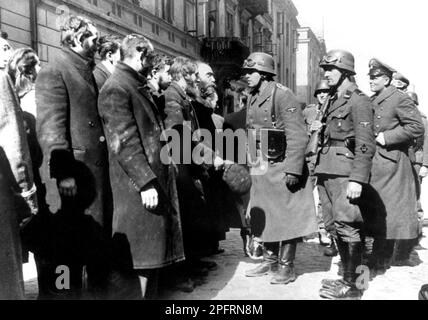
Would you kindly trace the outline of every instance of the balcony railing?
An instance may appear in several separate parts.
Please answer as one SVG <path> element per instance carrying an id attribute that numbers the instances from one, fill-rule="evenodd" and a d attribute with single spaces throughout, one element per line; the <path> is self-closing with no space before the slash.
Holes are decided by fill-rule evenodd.
<path id="1" fill-rule="evenodd" d="M 269 1 L 267 0 L 240 0 L 239 3 L 240 7 L 241 7 L 249 11 L 253 16 L 262 15 L 265 13 L 269 13 Z"/>

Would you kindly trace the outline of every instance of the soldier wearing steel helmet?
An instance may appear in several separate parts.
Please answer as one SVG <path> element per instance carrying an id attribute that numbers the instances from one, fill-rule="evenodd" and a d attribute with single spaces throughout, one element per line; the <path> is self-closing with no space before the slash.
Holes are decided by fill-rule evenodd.
<path id="1" fill-rule="evenodd" d="M 373 230 L 375 238 L 373 246 L 373 258 L 370 262 L 370 266 L 375 275 L 382 274 L 391 266 L 396 240 L 404 241 L 417 238 L 418 232 L 416 183 L 409 152 L 416 139 L 424 134 L 424 127 L 421 116 L 414 103 L 407 94 L 399 90 L 391 84 L 395 70 L 377 59 L 371 59 L 369 63 L 370 88 L 375 94 L 371 97 L 374 108 L 374 126 L 377 145 L 371 173 L 371 183 L 378 196 L 371 202 L 375 207 L 376 218 Z"/>
<path id="2" fill-rule="evenodd" d="M 407 92 L 407 89 L 410 83 L 410 81 L 402 74 L 393 70 L 393 77 L 391 83 L 394 86 L 399 90 L 405 92 Z"/>
<path id="3" fill-rule="evenodd" d="M 343 267 L 343 279 L 337 280 L 323 280 L 319 296 L 329 299 L 359 299 L 362 294 L 361 288 L 357 288 L 356 282 L 357 276 L 356 268 L 362 264 L 363 218 L 364 209 L 363 205 L 365 190 L 369 189 L 368 185 L 373 156 L 375 151 L 375 139 L 373 129 L 373 117 L 372 106 L 368 97 L 358 89 L 352 78 L 355 74 L 354 65 L 354 58 L 352 54 L 343 50 L 331 50 L 323 58 L 319 66 L 325 70 L 325 76 L 332 91 L 328 107 L 323 117 L 324 132 L 315 172 L 318 178 L 317 182 L 323 206 L 331 206 L 336 230 L 335 235 Z M 318 122 L 313 126 L 319 126 Z"/>
<path id="4" fill-rule="evenodd" d="M 255 235 L 260 236 L 263 242 L 263 260 L 257 267 L 246 272 L 246 277 L 257 277 L 273 272 L 272 284 L 288 284 L 296 279 L 294 267 L 294 262 L 298 238 L 314 233 L 317 229 L 316 224 L 315 208 L 311 183 L 308 177 L 308 171 L 305 161 L 305 151 L 308 140 L 305 123 L 299 103 L 291 90 L 274 81 L 275 71 L 273 56 L 259 52 L 251 54 L 244 62 L 243 69 L 244 76 L 248 83 L 250 92 L 247 102 L 247 113 L 246 126 L 250 133 L 254 133 L 255 137 L 258 155 L 266 161 L 266 171 L 261 174 L 253 174 L 258 169 L 256 164 L 252 169 L 252 187 L 250 193 L 250 201 L 249 210 Z M 264 222 L 255 227 L 252 222 L 257 219 Z M 271 143 L 262 138 L 266 132 Z"/>
<path id="5" fill-rule="evenodd" d="M 324 255 L 329 256 L 336 256 L 338 253 L 333 236 L 331 234 L 335 232 L 334 227 L 334 222 L 330 207 L 322 207 L 320 202 L 318 206 L 319 236 L 320 243 L 323 244 L 328 245 L 324 251 Z M 322 79 L 318 83 L 313 96 L 317 99 L 317 103 L 307 105 L 303 111 L 303 115 L 307 124 L 308 134 L 311 135 L 312 133 L 311 127 L 313 122 L 319 117 L 323 105 L 327 100 L 331 90 L 326 79 Z M 318 195 L 316 185 L 316 177 L 313 176 L 317 159 L 317 155 L 312 155 L 307 157 L 308 167 L 316 190 L 314 191 L 316 196 Z M 331 244 L 328 244 L 329 240 Z"/>

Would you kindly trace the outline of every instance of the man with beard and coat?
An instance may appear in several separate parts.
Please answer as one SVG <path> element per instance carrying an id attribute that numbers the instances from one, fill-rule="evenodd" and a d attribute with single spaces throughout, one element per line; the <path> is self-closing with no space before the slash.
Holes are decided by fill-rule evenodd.
<path id="1" fill-rule="evenodd" d="M 67 297 L 76 298 L 80 296 L 82 288 L 82 269 L 85 264 L 88 277 L 88 289 L 98 297 L 103 297 L 107 286 L 108 267 L 106 239 L 110 234 L 111 216 L 111 192 L 109 183 L 107 149 L 103 130 L 97 107 L 98 90 L 93 76 L 94 60 L 98 31 L 92 22 L 82 17 L 69 16 L 61 29 L 61 41 L 63 48 L 53 60 L 39 72 L 36 82 L 37 133 L 43 153 L 42 177 L 47 189 L 47 202 L 53 212 L 58 211 L 53 217 L 55 221 L 49 229 L 53 236 L 53 257 L 46 259 L 45 272 L 51 274 L 49 286 L 51 291 L 45 294 L 63 294 Z M 55 286 L 56 276 L 55 271 L 58 265 L 65 265 L 69 266 L 71 289 L 63 291 Z"/>
<path id="2" fill-rule="evenodd" d="M 373 115 L 372 106 L 368 97 L 359 90 L 353 81 L 355 60 L 352 54 L 344 50 L 330 50 L 320 63 L 320 67 L 324 69 L 332 95 L 329 99 L 328 106 L 321 122 L 325 124 L 322 136 L 315 173 L 317 177 L 317 184 L 323 208 L 331 206 L 336 232 L 336 240 L 343 268 L 343 279 L 337 280 L 323 279 L 320 293 L 321 297 L 329 299 L 360 299 L 362 295 L 362 287 L 357 286 L 357 269 L 362 263 L 362 256 L 364 236 L 364 220 L 366 193 L 369 189 L 370 170 L 375 149 L 375 140 L 373 126 Z M 319 121 L 312 124 L 319 128 Z"/>
<path id="3" fill-rule="evenodd" d="M 161 114 L 146 87 L 147 81 L 141 71 L 152 64 L 153 44 L 140 34 L 132 34 L 124 38 L 122 45 L 122 61 L 118 63 L 115 71 L 105 84 L 100 94 L 99 107 L 107 138 L 110 157 L 110 178 L 113 191 L 114 208 L 113 223 L 114 270 L 118 280 L 113 285 L 118 294 L 117 298 L 135 299 L 142 298 L 151 299 L 156 297 L 158 269 L 180 261 L 184 259 L 181 225 L 175 181 L 175 171 L 172 165 L 164 164 L 161 159 L 162 138 L 164 127 Z"/>
<path id="4" fill-rule="evenodd" d="M 398 240 L 403 243 L 416 239 L 418 235 L 417 192 L 417 175 L 414 171 L 408 150 L 413 147 L 415 140 L 424 135 L 424 125 L 420 113 L 412 100 L 406 93 L 399 90 L 391 84 L 395 70 L 377 59 L 372 59 L 369 63 L 370 88 L 375 94 L 371 97 L 374 107 L 374 125 L 377 146 L 371 173 L 371 184 L 379 196 L 374 204 L 376 212 L 376 232 L 374 236 L 375 240 L 373 246 L 372 260 L 370 266 L 375 275 L 383 274 L 391 265 L 393 261 L 394 248 Z"/>
<path id="5" fill-rule="evenodd" d="M 251 164 L 252 183 L 249 210 L 252 222 L 257 216 L 264 223 L 259 226 L 263 243 L 263 260 L 257 267 L 246 271 L 245 276 L 250 277 L 259 277 L 272 272 L 271 284 L 287 284 L 296 280 L 294 264 L 298 239 L 313 233 L 317 231 L 315 208 L 311 182 L 305 160 L 305 153 L 308 137 L 301 107 L 291 90 L 274 81 L 275 69 L 273 57 L 265 53 L 254 52 L 243 63 L 243 74 L 248 83 L 250 92 L 247 103 L 247 117 L 246 126 L 250 136 L 254 136 L 254 143 L 250 141 L 248 145 L 255 144 L 257 160 L 252 157 Z"/>

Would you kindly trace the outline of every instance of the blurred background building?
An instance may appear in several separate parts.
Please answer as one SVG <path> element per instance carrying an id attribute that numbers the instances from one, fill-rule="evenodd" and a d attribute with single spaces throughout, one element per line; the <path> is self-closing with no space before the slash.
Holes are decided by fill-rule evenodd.
<path id="1" fill-rule="evenodd" d="M 277 80 L 295 92 L 303 102 L 309 103 L 313 88 L 321 75 L 315 68 L 325 47 L 323 41 L 316 38 L 309 28 L 301 28 L 297 19 L 298 11 L 291 0 L 0 0 L 0 29 L 8 33 L 12 44 L 16 47 L 29 46 L 37 51 L 43 64 L 48 62 L 60 48 L 60 38 L 59 27 L 64 16 L 70 14 L 82 15 L 95 22 L 101 35 L 110 33 L 124 36 L 133 32 L 142 34 L 151 40 L 158 51 L 171 56 L 183 55 L 192 58 L 206 61 L 212 65 L 216 75 L 223 107 L 220 113 L 233 112 L 239 108 L 236 95 L 236 85 L 230 85 L 230 81 L 242 84 L 240 69 L 244 59 L 253 51 L 261 51 L 273 55 L 276 64 Z"/>

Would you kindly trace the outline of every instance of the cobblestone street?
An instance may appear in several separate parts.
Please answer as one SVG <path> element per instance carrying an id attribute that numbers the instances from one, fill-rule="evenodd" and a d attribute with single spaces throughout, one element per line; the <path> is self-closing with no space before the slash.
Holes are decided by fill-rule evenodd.
<path id="1" fill-rule="evenodd" d="M 296 281 L 288 285 L 269 285 L 270 276 L 258 278 L 246 278 L 244 274 L 245 270 L 255 266 L 257 262 L 243 256 L 242 241 L 239 234 L 239 230 L 234 229 L 227 234 L 227 239 L 221 243 L 224 253 L 211 257 L 206 260 L 215 261 L 218 265 L 217 269 L 210 272 L 208 276 L 198 279 L 199 284 L 191 294 L 178 291 L 167 291 L 163 293 L 162 299 L 180 300 L 196 300 L 200 299 L 207 300 L 261 300 L 265 299 L 274 300 L 296 300 L 319 299 L 318 292 L 321 280 L 325 278 L 337 278 L 338 265 L 339 257 L 331 258 L 323 256 L 323 247 L 316 243 L 299 243 L 297 252 L 296 269 L 298 276 Z M 369 288 L 365 293 L 362 299 L 371 300 L 416 300 L 421 285 L 428 282 L 428 238 L 424 237 L 421 242 L 422 249 L 415 251 L 412 255 L 413 262 L 419 259 L 423 262 L 415 267 L 393 267 L 383 276 L 379 276 L 369 283 Z M 30 263 L 24 266 L 27 296 L 30 299 L 35 299 L 37 295 L 37 285 L 34 265 Z M 424 228 L 424 233 L 428 235 L 428 228 Z"/>

